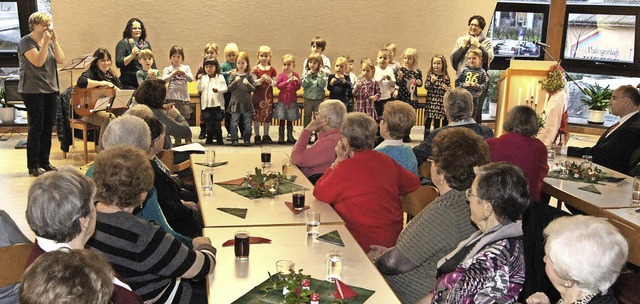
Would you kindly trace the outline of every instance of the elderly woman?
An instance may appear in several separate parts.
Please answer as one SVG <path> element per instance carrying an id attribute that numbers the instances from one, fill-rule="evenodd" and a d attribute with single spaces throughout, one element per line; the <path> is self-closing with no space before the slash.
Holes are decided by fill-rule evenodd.
<path id="1" fill-rule="evenodd" d="M 114 269 L 131 282 L 135 282 L 132 289 L 146 301 L 152 301 L 162 303 L 206 303 L 206 288 L 203 281 L 208 274 L 212 273 L 215 265 L 215 249 L 208 238 L 202 237 L 193 238 L 193 251 L 154 224 L 139 220 L 132 213 L 144 200 L 153 184 L 153 171 L 146 155 L 138 149 L 127 146 L 119 146 L 103 151 L 95 158 L 94 179 L 97 187 L 96 200 L 97 217 L 96 232 L 90 242 L 91 246 L 104 254 L 111 263 Z"/>
<path id="2" fill-rule="evenodd" d="M 487 140 L 490 149 L 492 162 L 498 162 L 503 161 L 508 162 L 517 166 L 523 171 L 528 181 L 530 191 L 531 199 L 537 202 L 541 202 L 543 178 L 547 175 L 549 167 L 547 161 L 547 150 L 544 144 L 540 140 L 535 137 L 538 132 L 539 128 L 537 115 L 531 107 L 525 106 L 516 106 L 509 111 L 506 116 L 503 129 L 507 132 L 498 138 L 492 138 Z"/>
<path id="3" fill-rule="evenodd" d="M 77 86 L 81 88 L 108 87 L 119 89 L 121 85 L 120 81 L 115 75 L 111 68 L 112 62 L 111 55 L 107 49 L 103 48 L 98 48 L 93 55 L 94 58 L 91 63 L 89 68 L 81 74 L 77 81 Z M 97 111 L 88 116 L 82 117 L 82 120 L 92 124 L 101 126 L 99 138 L 102 138 L 104 131 L 115 115 L 107 111 Z"/>
<path id="4" fill-rule="evenodd" d="M 470 189 L 466 192 L 472 220 L 479 230 L 460 243 L 457 248 L 440 260 L 438 264 L 436 288 L 427 296 L 418 303 L 510 303 L 515 301 L 523 286 L 525 274 L 521 218 L 529 203 L 529 196 L 527 182 L 521 170 L 510 164 L 502 162 L 485 165 L 475 170 L 476 176 Z"/>
<path id="5" fill-rule="evenodd" d="M 19 304 L 44 304 L 69 302 L 82 303 L 105 304 L 110 303 L 110 298 L 113 291 L 113 284 L 114 272 L 108 262 L 100 254 L 87 250 L 59 250 L 46 253 L 36 260 L 25 272 L 21 281 Z"/>
<path id="6" fill-rule="evenodd" d="M 192 242 L 191 237 L 200 236 L 203 225 L 200 219 L 200 214 L 192 208 L 195 203 L 184 203 L 175 195 L 175 199 L 166 199 L 165 191 L 178 191 L 177 189 L 165 187 L 152 187 L 142 207 L 133 214 L 141 218 L 155 223 L 161 226 L 164 230 L 191 248 Z M 150 117 L 144 120 L 128 114 L 114 120 L 106 130 L 104 140 L 104 148 L 108 149 L 121 145 L 128 145 L 146 152 L 150 161 L 153 163 L 159 150 L 162 150 L 162 144 L 164 140 L 164 126 L 155 117 Z M 93 177 L 93 166 L 86 171 L 88 176 Z M 161 179 L 161 172 L 156 172 L 155 178 Z M 159 192 L 163 194 L 159 198 Z"/>
<path id="7" fill-rule="evenodd" d="M 380 134 L 384 141 L 377 146 L 375 150 L 388 155 L 395 160 L 406 169 L 418 176 L 418 165 L 416 157 L 411 148 L 403 144 L 403 138 L 408 137 L 415 122 L 416 118 L 415 109 L 407 103 L 399 101 L 393 101 L 385 104 L 383 115 L 380 119 Z"/>
<path id="8" fill-rule="evenodd" d="M 471 130 L 482 137 L 486 140 L 494 136 L 493 131 L 489 128 L 476 122 L 472 117 L 473 111 L 473 97 L 468 91 L 462 88 L 455 88 L 445 94 L 443 98 L 445 113 L 450 124 L 444 127 L 432 131 L 423 142 L 413 148 L 419 165 L 427 159 L 432 153 L 432 142 L 436 135 L 443 130 L 450 128 L 456 128 L 463 127 Z"/>
<path id="9" fill-rule="evenodd" d="M 330 99 L 321 103 L 315 118 L 303 130 L 293 148 L 291 154 L 291 162 L 298 166 L 305 176 L 314 184 L 323 174 L 335 160 L 335 147 L 340 138 L 340 127 L 342 126 L 343 118 L 346 113 L 346 108 L 340 100 Z M 307 148 L 307 144 L 313 132 L 318 132 L 318 139 L 313 146 Z"/>
<path id="10" fill-rule="evenodd" d="M 354 112 L 346 115 L 341 129 L 341 137 L 335 148 L 336 160 L 318 181 L 314 189 L 314 196 L 319 200 L 331 204 L 336 211 L 346 223 L 347 227 L 361 247 L 366 251 L 375 243 L 389 248 L 394 245 L 403 226 L 403 214 L 400 196 L 413 192 L 421 185 L 417 176 L 405 169 L 388 156 L 373 150 L 377 124 L 371 117 L 364 113 Z"/>
<path id="11" fill-rule="evenodd" d="M 131 18 L 127 23 L 123 33 L 123 39 L 119 41 L 116 47 L 116 65 L 120 70 L 120 80 L 124 89 L 134 89 L 138 87 L 136 72 L 142 69 L 137 57 L 138 53 L 143 49 L 147 49 L 151 50 L 151 45 L 146 39 L 147 33 L 143 23 L 139 18 Z M 152 66 L 153 69 L 157 69 L 155 61 Z"/>
<path id="12" fill-rule="evenodd" d="M 570 217 L 564 217 L 554 220 L 545 228 L 544 233 L 546 237 L 545 252 L 545 271 L 554 287 L 559 291 L 562 300 L 557 303 L 618 303 L 614 296 L 606 294 L 608 289 L 616 280 L 627 260 L 628 252 L 628 243 L 615 227 L 604 218 L 598 218 L 590 216 L 577 215 Z M 536 293 L 527 298 L 526 303 L 531 304 L 550 304 L 549 298 L 543 293 Z"/>
<path id="13" fill-rule="evenodd" d="M 369 255 L 374 261 L 376 266 L 403 303 L 415 303 L 426 295 L 435 285 L 436 262 L 455 248 L 457 244 L 477 230 L 469 220 L 468 215 L 470 211 L 464 191 L 471 186 L 475 176 L 473 168 L 489 162 L 489 151 L 486 142 L 478 135 L 468 129 L 454 128 L 442 131 L 435 139 L 433 154 L 430 159 L 432 180 L 441 195 L 427 206 L 411 220 L 400 234 L 394 247 L 388 248 L 376 245 L 372 246 Z M 388 114 L 385 107 L 384 116 Z"/>
<path id="14" fill-rule="evenodd" d="M 29 17 L 28 24 L 31 32 L 20 40 L 17 48 L 19 63 L 19 76 L 18 91 L 22 96 L 29 118 L 29 128 L 27 140 L 27 163 L 29 175 L 38 176 L 45 171 L 57 170 L 49 162 L 51 143 L 51 136 L 57 110 L 59 91 L 57 65 L 64 63 L 65 55 L 57 40 L 55 32 L 50 28 L 51 18 L 42 12 L 36 12 Z"/>
<path id="15" fill-rule="evenodd" d="M 172 145 L 170 135 L 178 139 L 187 139 L 192 137 L 192 133 L 187 121 L 175 107 L 165 108 L 164 103 L 166 96 L 166 82 L 159 79 L 154 80 L 146 80 L 135 92 L 134 96 L 137 103 L 146 105 L 152 109 L 154 116 L 164 124 L 166 129 L 165 140 L 163 148 L 166 149 L 170 149 Z"/>
<path id="16" fill-rule="evenodd" d="M 94 234 L 96 223 L 96 210 L 94 204 L 95 185 L 90 179 L 71 167 L 63 167 L 58 171 L 45 174 L 36 179 L 29 189 L 26 216 L 27 222 L 36 235 L 36 242 L 32 248 L 26 266 L 28 266 L 44 253 L 64 249 L 84 249 L 88 239 Z M 111 300 L 115 303 L 142 303 L 139 297 L 134 294 L 129 286 L 117 276 L 113 279 L 114 289 Z"/>

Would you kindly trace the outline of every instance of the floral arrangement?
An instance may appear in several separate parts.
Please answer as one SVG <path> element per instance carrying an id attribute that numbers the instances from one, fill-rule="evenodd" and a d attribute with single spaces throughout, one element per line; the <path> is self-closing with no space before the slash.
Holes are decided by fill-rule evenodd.
<path id="1" fill-rule="evenodd" d="M 265 297 L 272 291 L 283 290 L 284 299 L 284 303 L 289 304 L 310 303 L 312 295 L 317 293 L 309 287 L 309 281 L 312 276 L 303 274 L 303 269 L 301 269 L 296 273 L 292 268 L 288 274 L 280 273 L 276 276 L 274 276 L 269 272 L 269 284 L 261 288 Z M 337 299 L 327 304 L 344 304 L 348 302 L 343 299 Z"/>
<path id="2" fill-rule="evenodd" d="M 566 82 L 564 78 L 564 71 L 560 64 L 555 64 L 557 65 L 552 65 L 549 69 L 547 78 L 539 82 L 541 85 L 541 89 L 547 92 L 552 93 L 556 92 L 565 88 Z"/>
<path id="3" fill-rule="evenodd" d="M 254 174 L 248 173 L 245 178 L 245 181 L 251 189 L 249 191 L 249 195 L 256 198 L 267 197 L 272 197 L 276 196 L 282 176 L 281 173 L 272 171 L 263 173 L 261 169 L 256 167 Z"/>
<path id="4" fill-rule="evenodd" d="M 601 169 L 596 166 L 591 165 L 587 166 L 582 163 L 579 164 L 574 161 L 570 162 L 568 160 L 564 162 L 556 163 L 552 169 L 549 172 L 548 176 L 550 177 L 562 179 L 577 180 L 590 183 L 596 183 L 601 180 L 605 177 Z"/>

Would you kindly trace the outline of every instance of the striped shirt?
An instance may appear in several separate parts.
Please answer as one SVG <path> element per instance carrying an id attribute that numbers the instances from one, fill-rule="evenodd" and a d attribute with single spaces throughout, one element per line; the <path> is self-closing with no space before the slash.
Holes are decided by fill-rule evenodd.
<path id="1" fill-rule="evenodd" d="M 142 220 L 127 212 L 105 213 L 97 212 L 96 232 L 88 243 L 92 248 L 103 253 L 106 258 L 110 261 L 114 270 L 126 280 L 134 291 L 146 302 L 159 303 L 191 303 L 192 290 L 189 279 L 205 279 L 215 265 L 215 248 L 209 245 L 201 246 L 200 250 L 191 250 L 179 241 L 156 225 Z"/>

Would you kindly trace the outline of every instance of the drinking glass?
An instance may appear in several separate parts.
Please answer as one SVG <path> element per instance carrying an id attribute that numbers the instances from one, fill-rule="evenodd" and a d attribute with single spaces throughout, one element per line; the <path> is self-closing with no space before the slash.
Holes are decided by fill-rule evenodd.
<path id="1" fill-rule="evenodd" d="M 276 269 L 279 276 L 286 275 L 292 272 L 295 272 L 295 264 L 293 261 L 287 260 L 278 260 L 276 263 Z"/>
<path id="2" fill-rule="evenodd" d="M 583 155 L 582 157 L 582 161 L 583 167 L 590 168 L 592 164 L 593 158 L 591 155 Z"/>
<path id="3" fill-rule="evenodd" d="M 294 210 L 304 210 L 305 202 L 305 188 L 303 187 L 294 187 L 292 191 L 292 202 Z"/>
<path id="4" fill-rule="evenodd" d="M 631 206 L 640 206 L 640 176 L 635 176 L 633 182 L 632 189 L 632 193 Z"/>
<path id="5" fill-rule="evenodd" d="M 206 169 L 201 172 L 201 185 L 204 191 L 205 190 L 211 190 L 213 189 L 214 179 L 214 174 L 213 170 L 209 169 Z"/>
<path id="6" fill-rule="evenodd" d="M 263 146 L 261 149 L 261 159 L 262 167 L 270 167 L 271 163 L 271 148 L 269 147 Z"/>
<path id="7" fill-rule="evenodd" d="M 215 160 L 216 152 L 214 148 L 206 148 L 205 151 L 206 164 L 209 166 L 213 166 L 215 164 Z"/>
<path id="8" fill-rule="evenodd" d="M 556 153 L 554 148 L 553 146 L 549 146 L 548 148 L 547 146 L 547 153 L 548 163 L 553 163 L 555 158 Z"/>
<path id="9" fill-rule="evenodd" d="M 343 253 L 339 251 L 330 251 L 326 256 L 326 280 L 332 282 L 336 279 L 341 279 L 343 267 Z"/>
<path id="10" fill-rule="evenodd" d="M 320 212 L 313 210 L 308 210 L 306 213 L 306 231 L 308 236 L 315 236 L 319 235 L 320 217 Z"/>
<path id="11" fill-rule="evenodd" d="M 245 231 L 239 231 L 235 233 L 234 241 L 235 249 L 235 255 L 236 259 L 241 260 L 247 260 L 249 256 L 250 246 L 250 242 L 249 233 Z"/>
<path id="12" fill-rule="evenodd" d="M 286 180 L 287 178 L 289 181 L 292 177 L 293 170 L 293 166 L 291 162 L 290 158 L 284 158 L 282 162 L 282 174 Z"/>

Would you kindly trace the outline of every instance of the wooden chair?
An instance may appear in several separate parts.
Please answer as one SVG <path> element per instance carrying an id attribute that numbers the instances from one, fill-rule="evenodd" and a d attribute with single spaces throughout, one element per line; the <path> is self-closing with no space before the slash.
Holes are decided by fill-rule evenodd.
<path id="1" fill-rule="evenodd" d="M 190 159 L 185 161 L 178 164 L 174 164 L 174 159 L 173 150 L 169 149 L 170 150 L 164 150 L 158 153 L 156 156 L 170 169 L 171 173 L 176 173 L 191 167 L 191 163 Z"/>
<path id="2" fill-rule="evenodd" d="M 407 215 L 407 222 L 412 218 L 418 214 L 422 209 L 428 205 L 439 196 L 439 192 L 435 187 L 427 185 L 423 185 L 413 192 L 406 195 L 402 197 L 403 206 L 403 210 Z"/>
<path id="3" fill-rule="evenodd" d="M 85 122 L 80 119 L 70 119 L 69 121 L 72 134 L 72 151 L 77 150 L 75 147 L 75 141 L 74 130 L 77 129 L 82 130 L 83 137 L 82 140 L 83 140 L 84 156 L 83 160 L 86 164 L 88 161 L 88 131 L 93 130 L 100 130 L 100 126 L 92 124 Z M 66 152 L 63 152 L 63 158 L 67 157 Z"/>
<path id="4" fill-rule="evenodd" d="M 0 287 L 3 287 L 19 283 L 24 272 L 27 260 L 33 244 L 16 244 L 0 248 L 0 269 L 2 269 L 2 275 L 0 275 Z"/>

